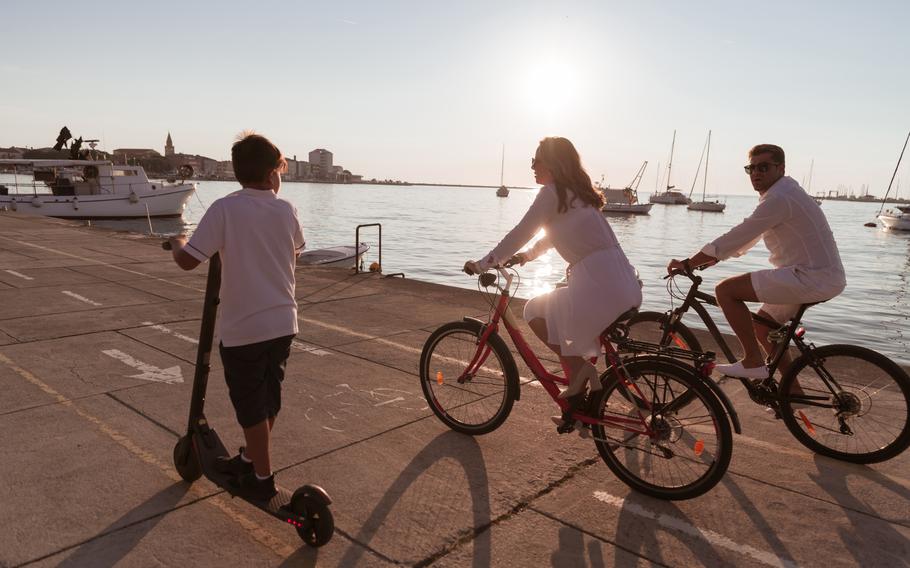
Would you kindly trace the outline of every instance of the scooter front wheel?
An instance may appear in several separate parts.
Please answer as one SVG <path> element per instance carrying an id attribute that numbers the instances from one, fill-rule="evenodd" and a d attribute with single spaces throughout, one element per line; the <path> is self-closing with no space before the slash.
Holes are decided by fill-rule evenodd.
<path id="1" fill-rule="evenodd" d="M 201 465 L 194 450 L 191 435 L 185 435 L 179 439 L 174 448 L 173 456 L 176 469 L 181 478 L 190 484 L 200 478 L 202 474 Z"/>
<path id="2" fill-rule="evenodd" d="M 334 518 L 328 506 L 329 502 L 327 496 L 321 489 L 317 491 L 309 486 L 304 486 L 295 492 L 290 503 L 292 511 L 304 519 L 304 525 L 297 528 L 298 535 L 308 545 L 312 547 L 321 547 L 330 541 L 334 532 Z"/>

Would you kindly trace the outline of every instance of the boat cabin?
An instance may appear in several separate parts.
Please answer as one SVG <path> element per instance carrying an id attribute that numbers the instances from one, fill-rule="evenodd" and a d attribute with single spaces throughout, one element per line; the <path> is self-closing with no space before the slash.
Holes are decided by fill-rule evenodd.
<path id="1" fill-rule="evenodd" d="M 80 196 L 114 194 L 122 194 L 149 189 L 150 183 L 144 170 L 141 166 L 115 165 L 108 161 L 64 160 L 0 160 L 0 171 L 13 174 L 16 178 L 12 188 L 4 188 L 7 194 L 12 190 L 17 194 L 41 195 L 50 193 L 55 196 Z M 18 175 L 25 175 L 32 179 L 18 179 Z"/>

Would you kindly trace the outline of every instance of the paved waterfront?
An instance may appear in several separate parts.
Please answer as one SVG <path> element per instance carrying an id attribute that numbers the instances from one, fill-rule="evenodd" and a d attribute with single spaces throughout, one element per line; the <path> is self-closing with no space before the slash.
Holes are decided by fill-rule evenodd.
<path id="1" fill-rule="evenodd" d="M 336 531 L 332 542 L 317 551 L 303 546 L 292 528 L 229 496 L 202 478 L 191 486 L 181 481 L 172 464 L 172 447 L 185 428 L 205 271 L 181 272 L 154 239 L 91 229 L 76 223 L 0 214 L 0 418 L 4 458 L 0 464 L 0 566 L 373 566 L 427 564 L 443 566 L 609 566 L 614 565 L 905 566 L 910 555 L 910 453 L 868 468 L 815 457 L 733 385 L 729 388 L 743 421 L 744 435 L 734 437 L 734 457 L 727 477 L 711 493 L 691 501 L 668 503 L 633 494 L 607 470 L 590 441 L 556 434 L 548 417 L 554 408 L 540 388 L 526 386 L 507 423 L 494 433 L 473 439 L 450 432 L 427 410 L 417 379 L 417 362 L 424 339 L 437 325 L 466 315 L 484 315 L 484 301 L 477 292 L 369 274 L 356 276 L 344 270 L 298 270 L 301 330 L 284 389 L 284 409 L 276 426 L 273 454 L 282 485 L 322 484 L 333 497 Z M 215 356 L 206 413 L 230 448 L 241 442 Z"/>

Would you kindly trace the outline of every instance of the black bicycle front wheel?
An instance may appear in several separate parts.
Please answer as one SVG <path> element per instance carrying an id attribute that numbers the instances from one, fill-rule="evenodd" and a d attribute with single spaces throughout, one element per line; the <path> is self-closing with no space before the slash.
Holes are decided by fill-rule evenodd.
<path id="1" fill-rule="evenodd" d="M 595 401 L 593 412 L 599 422 L 592 427 L 598 452 L 607 465 L 618 478 L 635 490 L 654 497 L 670 500 L 690 499 L 706 493 L 720 481 L 728 468 L 732 455 L 732 433 L 728 417 L 722 404 L 694 370 L 683 369 L 677 364 L 651 360 L 637 361 L 633 358 L 624 363 L 619 380 L 611 373 Z M 684 396 L 687 402 L 679 405 Z"/>
<path id="2" fill-rule="evenodd" d="M 812 451 L 828 457 L 855 463 L 869 464 L 891 459 L 910 447 L 910 378 L 902 368 L 882 354 L 862 347 L 849 345 L 830 345 L 817 348 L 794 361 L 780 385 L 781 398 L 780 407 L 784 423 L 797 440 Z"/>
<path id="3" fill-rule="evenodd" d="M 637 314 L 627 322 L 630 339 L 641 341 L 698 352 L 703 352 L 702 346 L 692 331 L 682 322 L 677 322 L 669 331 L 663 341 L 661 341 L 664 329 L 670 316 L 666 313 L 650 311 L 644 311 Z"/>
<path id="4" fill-rule="evenodd" d="M 420 360 L 420 379 L 423 392 L 428 404 L 437 417 L 451 429 L 469 435 L 487 434 L 497 428 L 508 418 L 515 399 L 509 384 L 517 384 L 517 371 L 514 360 L 504 341 L 494 333 L 488 338 L 485 348 L 485 359 L 474 374 L 466 374 L 468 366 L 474 358 L 483 328 L 479 323 L 470 321 L 459 321 L 445 324 L 432 333 L 425 343 Z"/>

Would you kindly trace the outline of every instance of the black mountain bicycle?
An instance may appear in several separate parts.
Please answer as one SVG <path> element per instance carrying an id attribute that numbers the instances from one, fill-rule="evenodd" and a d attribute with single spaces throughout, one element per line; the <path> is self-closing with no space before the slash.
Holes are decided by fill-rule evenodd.
<path id="1" fill-rule="evenodd" d="M 817 347 L 804 339 L 805 328 L 799 325 L 804 312 L 814 304 L 804 304 L 790 321 L 783 325 L 753 313 L 753 320 L 772 328 L 769 338 L 776 346 L 766 359 L 770 375 L 763 379 L 739 379 L 755 403 L 771 408 L 800 443 L 821 455 L 856 463 L 875 463 L 894 458 L 910 446 L 910 378 L 902 368 L 884 355 L 863 347 L 841 344 Z M 698 290 L 703 279 L 688 268 L 667 277 L 671 298 L 683 300 L 680 306 L 665 313 L 649 311 L 641 312 L 627 323 L 632 339 L 655 339 L 662 345 L 702 352 L 702 346 L 694 333 L 681 320 L 690 309 L 696 312 L 731 364 L 736 358 L 704 305 L 717 306 L 716 298 Z M 800 352 L 778 382 L 773 378 L 791 342 Z M 675 283 L 675 276 L 687 276 L 693 283 L 684 297 Z"/>

